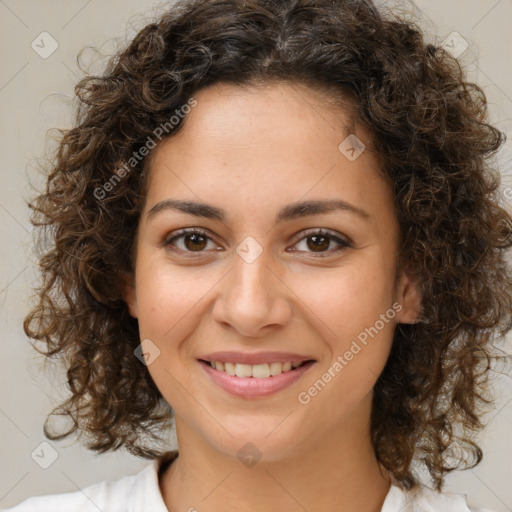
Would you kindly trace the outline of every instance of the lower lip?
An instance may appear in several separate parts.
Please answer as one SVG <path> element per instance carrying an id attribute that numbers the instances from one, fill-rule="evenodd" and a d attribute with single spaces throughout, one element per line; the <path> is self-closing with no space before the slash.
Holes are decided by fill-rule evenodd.
<path id="1" fill-rule="evenodd" d="M 238 397 L 250 398 L 267 396 L 277 392 L 290 386 L 300 378 L 314 363 L 314 361 L 310 361 L 295 369 L 267 378 L 239 377 L 233 376 L 213 368 L 207 362 L 199 361 L 204 370 L 217 385 L 226 391 Z"/>

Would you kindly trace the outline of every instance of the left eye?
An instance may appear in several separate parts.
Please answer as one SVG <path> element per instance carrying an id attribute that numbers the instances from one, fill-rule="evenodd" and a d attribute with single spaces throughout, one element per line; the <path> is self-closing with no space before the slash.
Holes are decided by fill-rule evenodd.
<path id="1" fill-rule="evenodd" d="M 296 245 L 298 246 L 302 243 L 306 248 L 311 249 L 311 252 L 316 253 L 321 253 L 322 255 L 327 252 L 328 253 L 337 252 L 346 248 L 351 247 L 351 244 L 347 241 L 329 232 L 320 229 L 319 230 L 307 232 L 299 241 Z M 338 245 L 337 249 L 327 251 L 333 242 Z"/>
<path id="2" fill-rule="evenodd" d="M 176 252 L 193 252 L 200 253 L 204 252 L 210 242 L 218 250 L 222 250 L 219 246 L 215 244 L 211 237 L 204 231 L 194 228 L 195 229 L 182 230 L 164 242 L 164 246 Z M 294 245 L 300 246 L 301 242 L 305 248 L 310 250 L 299 249 L 299 252 L 310 252 L 319 254 L 336 252 L 351 246 L 349 242 L 327 231 L 320 229 L 321 230 L 309 231 Z M 338 249 L 332 249 L 328 250 L 333 242 L 338 245 Z M 295 249 L 290 252 L 296 252 Z"/>

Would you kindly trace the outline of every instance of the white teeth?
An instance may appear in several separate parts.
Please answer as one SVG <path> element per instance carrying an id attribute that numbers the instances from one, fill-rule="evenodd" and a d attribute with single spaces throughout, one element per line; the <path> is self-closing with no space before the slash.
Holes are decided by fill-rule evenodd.
<path id="1" fill-rule="evenodd" d="M 266 378 L 270 377 L 270 369 L 269 364 L 260 364 L 258 365 L 253 365 L 252 368 L 252 377 L 257 378 Z"/>
<path id="2" fill-rule="evenodd" d="M 232 363 L 225 363 L 224 366 L 224 371 L 230 375 L 233 376 L 237 375 L 236 374 L 236 365 Z"/>
<path id="3" fill-rule="evenodd" d="M 282 363 L 278 362 L 275 362 L 270 364 L 270 373 L 273 377 L 274 376 L 281 374 L 283 370 L 282 369 Z"/>
<path id="4" fill-rule="evenodd" d="M 251 365 L 243 364 L 238 364 L 238 362 L 235 366 L 235 373 L 237 377 L 251 377 L 252 375 L 252 367 Z"/>
<path id="5" fill-rule="evenodd" d="M 302 362 L 277 362 L 252 365 L 247 364 L 215 362 L 209 362 L 210 366 L 215 369 L 226 373 L 232 376 L 242 377 L 265 378 L 280 375 L 281 373 L 290 371 L 298 367 L 304 363 Z"/>

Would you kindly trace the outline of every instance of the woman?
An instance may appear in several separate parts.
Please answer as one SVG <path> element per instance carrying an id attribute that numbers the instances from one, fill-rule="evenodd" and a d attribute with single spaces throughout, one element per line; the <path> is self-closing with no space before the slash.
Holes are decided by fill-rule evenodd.
<path id="1" fill-rule="evenodd" d="M 441 48 L 424 43 L 420 29 L 410 22 L 380 13 L 370 1 L 286 0 L 198 0 L 180 3 L 138 33 L 129 46 L 112 58 L 103 76 L 86 77 L 76 88 L 81 105 L 74 128 L 64 134 L 44 191 L 33 204 L 35 224 L 45 227 L 53 243 L 41 260 L 43 283 L 38 306 L 26 317 L 25 330 L 43 353 L 66 360 L 70 398 L 53 413 L 67 415 L 74 423 L 67 432 L 44 431 L 53 440 L 78 432 L 88 437 L 87 447 L 100 453 L 122 447 L 154 461 L 141 473 L 72 493 L 31 498 L 11 510 L 255 511 L 469 511 L 465 496 L 441 492 L 446 473 L 480 463 L 483 453 L 472 437 L 482 426 L 493 334 L 505 335 L 511 329 L 511 274 L 503 251 L 512 244 L 511 218 L 497 200 L 498 177 L 486 160 L 502 145 L 502 134 L 487 122 L 484 92 L 465 80 L 457 61 Z M 174 419 L 179 450 L 169 452 L 162 435 Z M 413 464 L 425 464 L 434 489 L 420 484 Z"/>

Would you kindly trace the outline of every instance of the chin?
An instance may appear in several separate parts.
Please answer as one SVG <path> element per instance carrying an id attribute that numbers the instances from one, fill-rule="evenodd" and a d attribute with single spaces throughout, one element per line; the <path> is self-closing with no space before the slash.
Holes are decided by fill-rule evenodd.
<path id="1" fill-rule="evenodd" d="M 203 436 L 208 442 L 212 449 L 221 453 L 227 458 L 238 459 L 249 467 L 254 461 L 267 462 L 278 462 L 297 455 L 304 443 L 298 431 L 291 424 L 284 426 L 288 420 L 283 421 L 285 415 L 277 421 L 273 418 L 264 420 L 260 417 L 259 421 L 252 416 L 245 419 L 238 417 L 237 424 L 226 428 L 227 432 L 221 428 L 217 429 L 213 432 L 203 432 Z M 228 424 L 219 420 L 222 425 Z"/>

